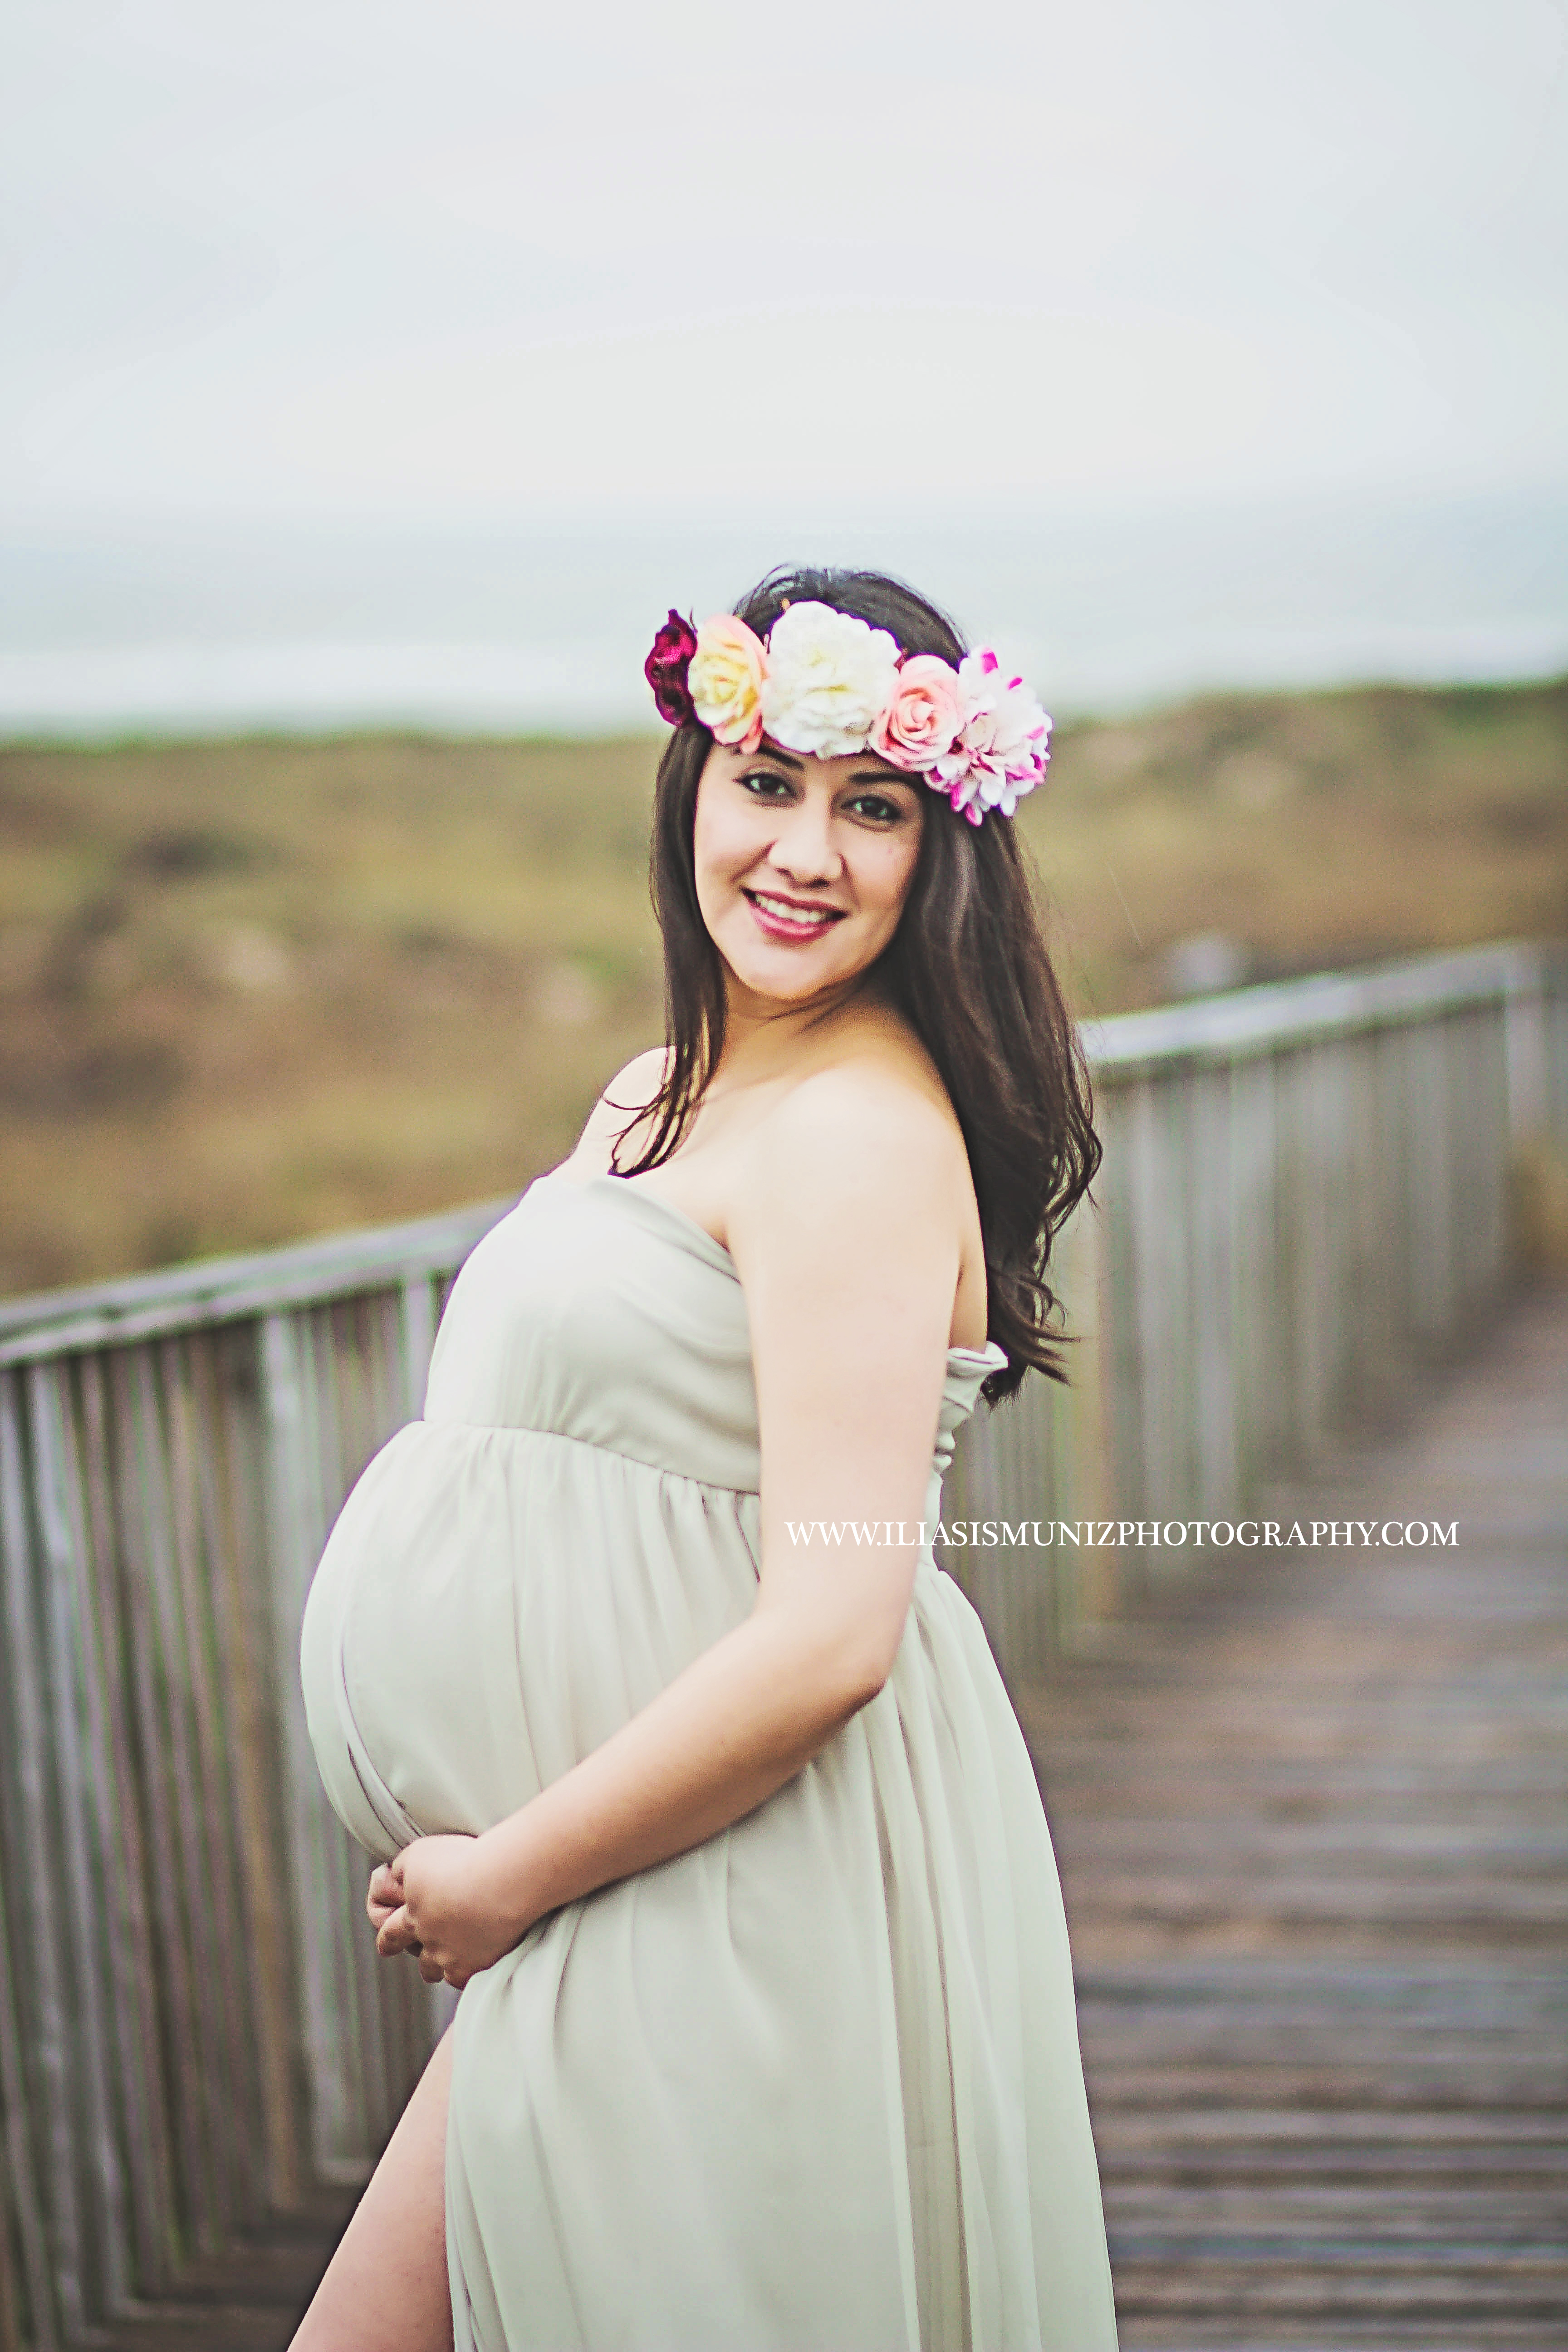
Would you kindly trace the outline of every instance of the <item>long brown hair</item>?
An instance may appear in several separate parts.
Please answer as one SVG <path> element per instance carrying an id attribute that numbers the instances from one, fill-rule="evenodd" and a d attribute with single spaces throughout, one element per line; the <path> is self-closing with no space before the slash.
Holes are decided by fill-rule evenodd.
<path id="1" fill-rule="evenodd" d="M 1057 1300 L 1045 1277 L 1054 1234 L 1089 1188 L 1100 1160 L 1088 1069 L 1039 927 L 1029 865 L 1014 823 L 994 816 L 973 827 L 933 800 L 926 811 L 917 866 L 894 938 L 870 970 L 926 1048 L 946 1088 L 964 1137 L 979 1211 L 987 1274 L 989 1336 L 1005 1349 L 1009 1362 L 983 1383 L 989 1402 L 1016 1392 L 1029 1366 L 1062 1381 L 1068 1377 L 1058 1351 L 1068 1334 L 1047 1328 Z M 657 773 L 650 882 L 663 940 L 668 1068 L 647 1115 L 650 1136 L 634 1164 L 615 1171 L 629 1177 L 666 1161 L 682 1141 L 724 1045 L 726 1003 L 723 964 L 698 907 L 692 839 L 698 785 L 713 738 L 695 719 L 677 728 Z M 956 665 L 967 648 L 952 621 L 896 579 L 868 572 L 789 569 L 773 572 L 734 608 L 764 638 L 787 603 L 819 601 L 890 632 L 906 654 L 931 654 Z"/>

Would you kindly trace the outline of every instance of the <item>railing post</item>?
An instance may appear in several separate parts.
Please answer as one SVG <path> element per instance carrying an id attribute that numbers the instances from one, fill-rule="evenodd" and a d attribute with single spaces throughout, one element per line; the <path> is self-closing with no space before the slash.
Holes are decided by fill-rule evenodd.
<path id="1" fill-rule="evenodd" d="M 400 1328 L 406 1412 L 412 1420 L 423 1414 L 427 1379 L 434 1346 L 436 1320 L 432 1279 L 426 1275 L 405 1278 L 400 1288 Z"/>
<path id="2" fill-rule="evenodd" d="M 1508 1134 L 1515 1148 L 1544 1133 L 1548 1127 L 1549 1089 L 1546 975 L 1541 955 L 1525 947 L 1514 950 L 1504 994 Z"/>

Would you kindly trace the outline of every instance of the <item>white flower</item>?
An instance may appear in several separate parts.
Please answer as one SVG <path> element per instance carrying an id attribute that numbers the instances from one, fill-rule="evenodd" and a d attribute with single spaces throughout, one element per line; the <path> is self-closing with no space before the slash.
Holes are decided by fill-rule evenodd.
<path id="1" fill-rule="evenodd" d="M 928 782 L 947 793 L 955 811 L 996 809 L 1008 817 L 1015 814 L 1018 799 L 1037 786 L 1046 773 L 1051 721 L 1019 677 L 1006 679 L 992 649 L 981 648 L 963 659 L 958 673 L 964 719 L 950 751 L 936 760 Z"/>
<path id="2" fill-rule="evenodd" d="M 900 650 L 892 635 L 816 601 L 789 605 L 773 624 L 767 641 L 768 674 L 762 691 L 762 718 L 767 735 L 786 750 L 824 758 L 849 755 L 864 749 L 875 721 L 891 698 L 897 687 Z"/>

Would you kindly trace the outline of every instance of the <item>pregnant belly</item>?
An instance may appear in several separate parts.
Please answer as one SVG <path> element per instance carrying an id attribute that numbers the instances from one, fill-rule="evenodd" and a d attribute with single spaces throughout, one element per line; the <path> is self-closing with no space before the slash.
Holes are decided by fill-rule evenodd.
<path id="1" fill-rule="evenodd" d="M 388 1855 L 415 1833 L 482 1830 L 518 1808 L 608 1737 L 751 1609 L 755 1589 L 757 1498 L 714 1487 L 554 1433 L 418 1422 L 400 1432 L 369 1465 L 337 1520 L 312 1587 L 302 1628 L 301 1665 L 311 1738 L 328 1794 L 347 1828 L 372 1852 Z"/>

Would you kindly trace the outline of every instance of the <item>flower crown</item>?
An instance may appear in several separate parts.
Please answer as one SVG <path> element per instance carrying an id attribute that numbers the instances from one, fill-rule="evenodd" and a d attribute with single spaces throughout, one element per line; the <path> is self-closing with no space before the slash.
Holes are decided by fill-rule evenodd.
<path id="1" fill-rule="evenodd" d="M 897 769 L 921 775 L 974 826 L 992 810 L 1011 817 L 1019 800 L 1045 778 L 1051 720 L 1018 677 L 1005 680 L 995 652 L 983 646 L 953 666 L 933 655 L 905 656 L 891 635 L 821 602 L 787 604 L 763 640 L 734 614 L 720 614 L 696 627 L 671 609 L 644 667 L 661 717 L 673 726 L 698 719 L 719 743 L 751 753 L 766 735 L 785 750 L 827 759 L 870 750 Z"/>

